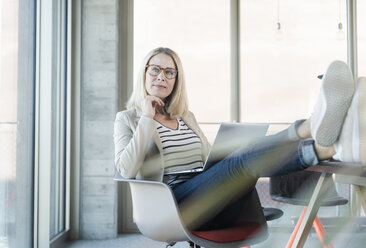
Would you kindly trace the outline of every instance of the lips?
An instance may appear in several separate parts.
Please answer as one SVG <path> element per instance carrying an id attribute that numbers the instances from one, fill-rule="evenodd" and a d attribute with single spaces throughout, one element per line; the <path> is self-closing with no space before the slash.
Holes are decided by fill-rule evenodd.
<path id="1" fill-rule="evenodd" d="M 154 87 L 161 88 L 167 88 L 163 85 L 153 85 Z"/>

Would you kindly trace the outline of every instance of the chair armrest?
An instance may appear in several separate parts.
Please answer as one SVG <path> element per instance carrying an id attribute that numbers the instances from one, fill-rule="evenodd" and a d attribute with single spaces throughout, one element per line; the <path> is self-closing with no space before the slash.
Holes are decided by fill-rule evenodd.
<path id="1" fill-rule="evenodd" d="M 115 174 L 115 176 L 113 180 L 115 181 L 128 182 L 126 183 L 133 182 L 141 183 L 152 184 L 156 184 L 163 185 L 169 188 L 167 185 L 161 182 L 155 181 L 146 180 L 136 179 L 131 179 L 122 177 L 117 171 Z"/>

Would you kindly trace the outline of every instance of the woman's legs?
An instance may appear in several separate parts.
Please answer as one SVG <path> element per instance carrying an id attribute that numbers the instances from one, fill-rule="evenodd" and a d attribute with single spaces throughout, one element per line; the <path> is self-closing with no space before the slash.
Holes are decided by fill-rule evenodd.
<path id="1" fill-rule="evenodd" d="M 232 204 L 236 203 L 241 198 L 245 197 L 246 193 L 252 190 L 260 176 L 267 176 L 283 174 L 299 170 L 303 170 L 309 166 L 304 159 L 304 152 L 307 149 L 313 149 L 313 145 L 312 141 L 305 140 L 295 141 L 286 139 L 284 133 L 282 132 L 276 135 L 265 137 L 261 140 L 249 148 L 243 148 L 236 151 L 209 169 L 175 188 L 174 193 L 180 207 L 184 219 L 189 227 L 194 229 L 211 219 L 223 210 Z M 313 156 L 317 162 L 315 153 L 313 151 Z"/>
<path id="2" fill-rule="evenodd" d="M 242 196 L 238 199 L 233 202 L 234 203 L 229 204 L 223 209 L 214 216 L 207 221 L 201 225 L 195 230 L 212 230 L 232 227 L 235 224 L 242 221 L 248 221 L 248 215 L 250 215 L 248 209 L 248 198 L 250 198 L 250 193 L 249 193 Z M 254 216 L 249 216 L 252 217 Z"/>
<path id="3" fill-rule="evenodd" d="M 290 128 L 272 136 L 268 136 L 251 145 L 250 148 L 245 147 L 236 151 L 206 171 L 178 186 L 173 190 L 176 198 L 180 206 L 183 217 L 190 228 L 195 229 L 199 227 L 203 228 L 223 226 L 227 226 L 238 219 L 229 217 L 236 214 L 240 218 L 240 210 L 244 203 L 246 198 L 246 193 L 253 189 L 259 177 L 282 175 L 292 172 L 305 169 L 309 166 L 317 164 L 318 160 L 329 159 L 334 155 L 334 150 L 333 146 L 327 147 L 323 147 L 315 143 L 310 137 L 310 120 L 304 120 L 290 126 Z M 291 130 L 297 137 L 289 137 Z"/>

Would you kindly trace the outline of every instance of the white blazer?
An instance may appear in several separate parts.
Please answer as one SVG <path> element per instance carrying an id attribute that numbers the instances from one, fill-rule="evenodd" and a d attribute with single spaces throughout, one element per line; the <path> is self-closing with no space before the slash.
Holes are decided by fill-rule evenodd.
<path id="1" fill-rule="evenodd" d="M 164 168 L 162 145 L 157 129 L 157 123 L 153 119 L 143 116 L 142 113 L 136 110 L 126 110 L 117 113 L 114 125 L 115 162 L 115 166 L 120 175 L 126 178 L 133 178 L 146 180 L 161 181 L 163 180 Z M 191 130 L 196 133 L 201 140 L 202 144 L 202 160 L 205 161 L 207 157 L 210 148 L 210 144 L 200 128 L 192 112 L 181 118 Z"/>

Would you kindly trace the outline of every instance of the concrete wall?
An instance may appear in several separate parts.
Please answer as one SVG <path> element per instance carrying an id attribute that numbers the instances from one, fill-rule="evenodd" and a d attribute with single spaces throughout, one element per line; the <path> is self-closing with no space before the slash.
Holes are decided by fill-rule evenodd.
<path id="1" fill-rule="evenodd" d="M 117 90 L 117 0 L 82 0 L 81 10 L 82 14 L 81 25 L 81 97 L 81 146 L 80 191 L 80 239 L 103 239 L 117 237 L 117 190 L 114 180 L 114 155 L 113 132 L 113 124 L 118 107 Z"/>

